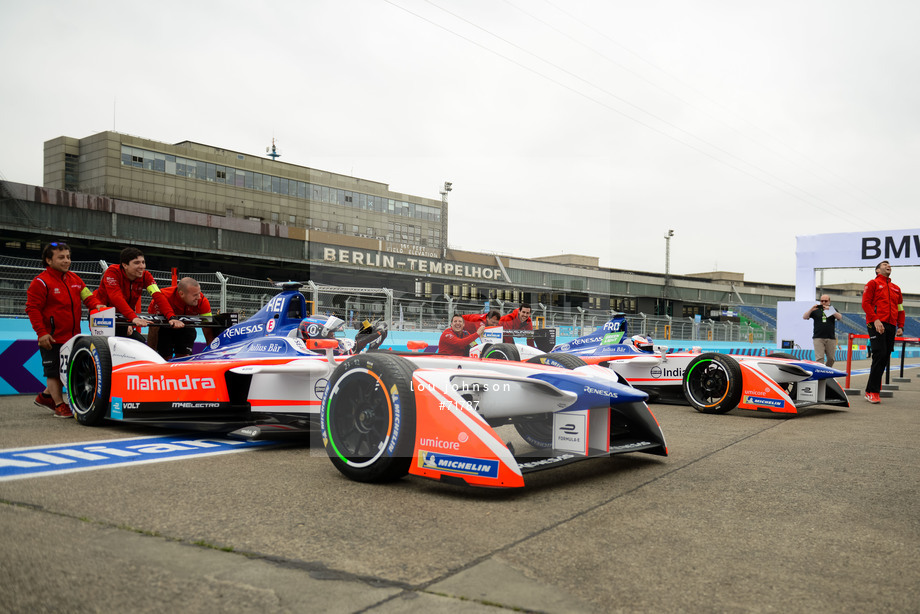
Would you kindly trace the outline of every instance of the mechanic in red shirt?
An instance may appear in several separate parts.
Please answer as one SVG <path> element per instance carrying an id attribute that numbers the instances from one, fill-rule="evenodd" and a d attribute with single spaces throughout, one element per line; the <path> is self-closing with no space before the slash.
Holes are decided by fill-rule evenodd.
<path id="1" fill-rule="evenodd" d="M 464 320 L 464 330 L 467 335 L 476 331 L 481 324 L 487 327 L 500 326 L 501 313 L 497 310 L 492 310 L 487 313 L 465 314 L 462 316 Z"/>
<path id="2" fill-rule="evenodd" d="M 46 379 L 46 388 L 34 400 L 35 404 L 51 409 L 56 417 L 72 417 L 71 411 L 63 401 L 60 373 L 60 347 L 81 331 L 82 303 L 91 309 L 103 306 L 77 274 L 70 272 L 71 258 L 69 246 L 63 242 L 52 242 L 43 249 L 42 258 L 47 268 L 33 280 L 28 288 L 25 310 L 36 333 L 42 359 L 43 373 Z"/>
<path id="3" fill-rule="evenodd" d="M 903 300 L 900 288 L 890 281 L 891 269 L 890 263 L 886 260 L 879 263 L 875 269 L 877 277 L 866 284 L 862 297 L 862 307 L 866 315 L 867 325 L 872 355 L 872 359 L 865 397 L 870 403 L 876 404 L 880 403 L 880 395 L 882 376 L 888 365 L 894 346 L 895 337 L 903 335 L 903 329 L 905 322 L 905 313 L 903 309 Z"/>
<path id="4" fill-rule="evenodd" d="M 141 296 L 145 289 L 151 294 L 152 300 L 156 302 L 163 314 L 170 318 L 170 325 L 174 328 L 184 328 L 184 323 L 175 318 L 175 314 L 150 273 L 146 271 L 145 259 L 141 250 L 133 247 L 123 248 L 120 257 L 120 263 L 109 266 L 103 275 L 99 287 L 94 293 L 97 299 L 103 304 L 115 307 L 116 311 L 131 322 L 131 326 L 116 324 L 116 336 L 129 337 L 145 343 L 144 337 L 136 330 L 148 325 L 147 321 L 139 317 L 136 310 L 140 309 Z"/>
<path id="5" fill-rule="evenodd" d="M 210 302 L 202 292 L 198 281 L 190 277 L 184 277 L 178 281 L 176 286 L 165 288 L 161 292 L 166 298 L 176 316 L 212 317 Z M 169 328 L 151 327 L 147 341 L 149 346 L 155 349 L 166 360 L 176 357 L 188 356 L 192 353 L 196 336 L 196 329 L 190 327 L 178 328 Z M 162 314 L 161 310 L 157 302 L 152 300 L 147 311 L 152 314 Z M 213 329 L 203 328 L 206 343 L 210 343 L 214 337 Z"/>
<path id="6" fill-rule="evenodd" d="M 533 326 L 531 318 L 531 306 L 527 303 L 522 303 L 519 308 L 501 317 L 500 323 L 504 330 L 533 330 Z M 503 338 L 503 343 L 514 343 L 513 337 L 506 334 Z M 530 337 L 526 343 L 532 347 L 536 347 L 535 341 Z"/>
<path id="7" fill-rule="evenodd" d="M 439 339 L 438 350 L 438 354 L 444 355 L 461 356 L 469 356 L 470 349 L 475 343 L 478 336 L 481 335 L 485 327 L 481 322 L 476 331 L 467 335 L 464 329 L 465 320 L 461 314 L 453 314 L 451 321 L 451 326 L 444 331 Z"/>

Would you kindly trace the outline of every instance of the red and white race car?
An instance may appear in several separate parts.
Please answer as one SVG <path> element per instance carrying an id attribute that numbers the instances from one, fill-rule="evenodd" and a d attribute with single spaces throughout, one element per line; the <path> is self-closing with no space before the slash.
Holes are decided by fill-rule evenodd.
<path id="1" fill-rule="evenodd" d="M 535 360 L 544 364 L 555 364 L 559 359 L 555 356 L 576 356 L 587 364 L 599 365 L 614 371 L 635 387 L 648 393 L 652 402 L 687 403 L 702 413 L 724 413 L 736 408 L 790 414 L 797 414 L 816 405 L 839 407 L 849 407 L 847 396 L 835 378 L 844 377 L 846 373 L 813 361 L 799 359 L 787 354 L 755 356 L 702 352 L 669 352 L 667 347 L 655 344 L 648 337 L 628 335 L 626 319 L 617 315 L 593 333 L 556 346 L 549 354 L 528 346 L 503 343 L 484 344 L 470 353 L 485 358 L 512 360 Z"/>
<path id="2" fill-rule="evenodd" d="M 221 333 L 209 349 L 197 355 L 168 362 L 144 344 L 122 337 L 78 336 L 62 347 L 62 374 L 68 402 L 78 422 L 91 426 L 107 420 L 224 432 L 237 437 L 252 439 L 307 435 L 318 430 L 332 463 L 350 479 L 372 482 L 389 481 L 411 474 L 454 483 L 499 487 L 521 487 L 527 473 L 596 457 L 633 451 L 666 456 L 667 447 L 659 425 L 645 403 L 648 395 L 621 381 L 611 370 L 592 365 L 559 366 L 375 351 L 346 356 L 335 338 L 303 339 L 297 325 L 306 312 L 302 294 L 287 288 L 252 318 Z M 510 425 L 529 443 L 517 452 L 496 429 Z"/>

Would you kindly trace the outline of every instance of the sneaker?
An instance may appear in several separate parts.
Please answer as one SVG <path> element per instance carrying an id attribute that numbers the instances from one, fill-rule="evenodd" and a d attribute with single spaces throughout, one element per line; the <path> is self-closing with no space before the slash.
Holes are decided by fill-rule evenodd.
<path id="1" fill-rule="evenodd" d="M 867 392 L 865 395 L 865 399 L 870 403 L 875 404 L 879 404 L 880 400 L 879 393 L 875 393 Z"/>
<path id="2" fill-rule="evenodd" d="M 34 404 L 40 407 L 44 407 L 54 411 L 56 407 L 52 397 L 49 395 L 45 395 L 43 392 L 38 394 L 34 400 Z"/>
<path id="3" fill-rule="evenodd" d="M 73 416 L 72 412 L 66 404 L 62 403 L 58 404 L 54 410 L 54 416 L 60 418 L 69 418 Z"/>

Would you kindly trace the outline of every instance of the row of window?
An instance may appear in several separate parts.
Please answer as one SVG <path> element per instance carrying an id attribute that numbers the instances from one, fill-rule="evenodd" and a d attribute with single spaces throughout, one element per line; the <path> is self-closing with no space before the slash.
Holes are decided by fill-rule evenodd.
<path id="1" fill-rule="evenodd" d="M 349 207 L 356 209 L 402 216 L 437 222 L 441 219 L 440 208 L 308 183 L 251 171 L 246 171 L 227 166 L 198 161 L 122 145 L 121 150 L 121 165 L 136 167 L 186 178 L 195 179 L 265 192 Z"/>

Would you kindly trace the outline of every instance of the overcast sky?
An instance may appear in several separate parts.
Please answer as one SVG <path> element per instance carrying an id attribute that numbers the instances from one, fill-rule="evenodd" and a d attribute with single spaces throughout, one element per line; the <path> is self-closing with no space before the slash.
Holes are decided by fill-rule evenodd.
<path id="1" fill-rule="evenodd" d="M 603 266 L 660 273 L 665 270 L 665 234 L 672 228 L 671 273 L 682 274 L 716 270 L 743 272 L 747 280 L 795 284 L 795 235 L 920 227 L 920 2 L 905 0 L 644 1 L 556 0 L 304 0 L 271 2 L 34 1 L 2 3 L 0 174 L 10 181 L 41 185 L 43 141 L 62 135 L 80 138 L 109 129 L 168 143 L 190 140 L 256 155 L 275 139 L 283 161 L 387 183 L 391 190 L 437 199 L 442 182 L 451 180 L 449 242 L 451 247 L 526 257 L 574 253 L 598 256 Z M 872 270 L 827 271 L 825 282 L 867 281 Z M 894 270 L 905 291 L 920 292 L 917 271 Z"/>

